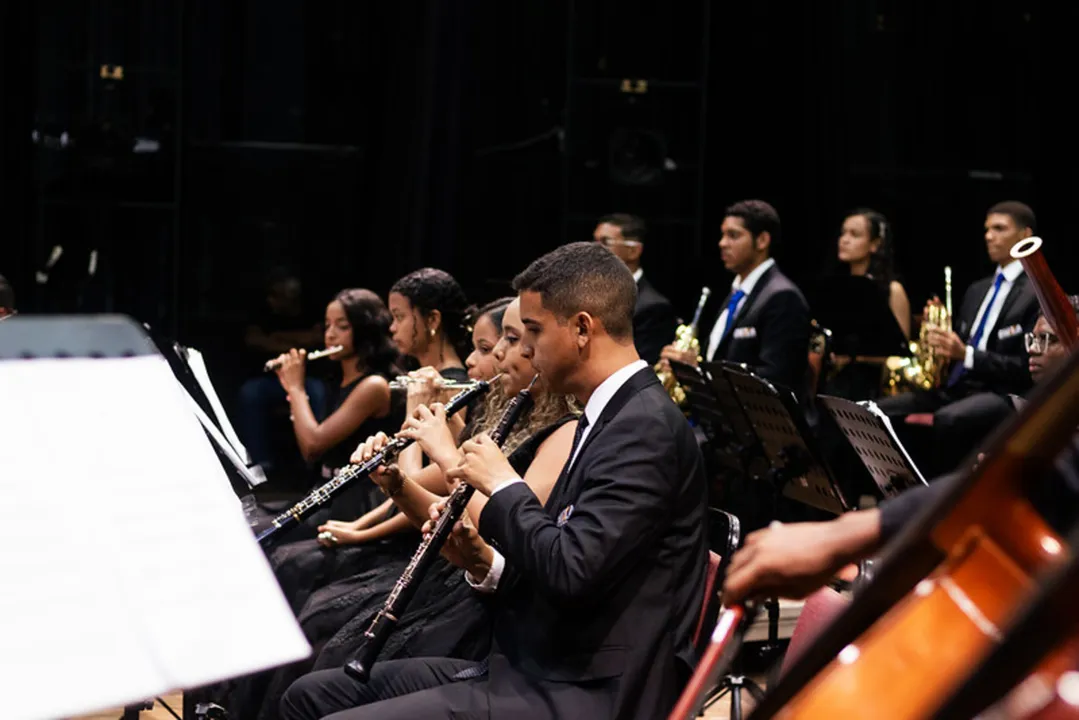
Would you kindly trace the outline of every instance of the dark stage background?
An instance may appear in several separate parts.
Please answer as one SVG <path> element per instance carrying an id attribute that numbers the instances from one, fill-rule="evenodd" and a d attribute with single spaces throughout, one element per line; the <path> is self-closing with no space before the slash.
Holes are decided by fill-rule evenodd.
<path id="1" fill-rule="evenodd" d="M 957 301 L 968 282 L 991 271 L 981 237 L 985 208 L 1001 199 L 1021 199 L 1035 206 L 1054 269 L 1067 289 L 1078 291 L 1071 211 L 1078 155 L 1072 114 L 1074 4 L 1034 0 L 758 2 L 416 2 L 155 0 L 37 1 L 0 4 L 0 173 L 4 182 L 0 272 L 14 281 L 23 312 L 126 312 L 206 352 L 228 384 L 245 370 L 231 361 L 267 270 L 285 263 L 300 273 L 313 314 L 341 287 L 367 286 L 383 294 L 397 277 L 424 264 L 444 267 L 459 278 L 476 302 L 494 297 L 529 260 L 564 241 L 589 238 L 595 216 L 617 210 L 641 213 L 652 227 L 644 263 L 652 281 L 688 315 L 703 283 L 722 293 L 728 282 L 715 249 L 724 206 L 740 198 L 763 197 L 777 206 L 785 224 L 781 266 L 809 292 L 830 263 L 844 210 L 868 204 L 892 219 L 900 268 L 915 307 L 943 289 L 942 266 L 954 266 Z M 56 244 L 65 251 L 44 284 L 34 282 Z M 97 249 L 97 273 L 86 281 L 90 250 Z"/>

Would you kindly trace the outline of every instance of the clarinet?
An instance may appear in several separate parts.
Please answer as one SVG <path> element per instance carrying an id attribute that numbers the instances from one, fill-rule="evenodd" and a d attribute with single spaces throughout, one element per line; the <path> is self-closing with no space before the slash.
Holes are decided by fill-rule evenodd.
<path id="1" fill-rule="evenodd" d="M 286 511 L 273 519 L 271 526 L 257 536 L 257 541 L 266 548 L 278 535 L 295 526 L 357 480 L 364 478 L 380 466 L 390 462 L 414 441 L 406 438 L 395 438 L 381 450 L 364 463 L 347 467 Z M 446 404 L 445 411 L 447 418 L 466 406 L 474 399 L 489 392 L 491 385 L 499 376 L 487 381 L 477 381 L 473 386 L 454 395 Z"/>
<path id="2" fill-rule="evenodd" d="M 362 682 L 367 682 L 370 670 L 403 614 L 427 571 L 436 558 L 454 526 L 464 512 L 475 491 L 474 487 L 462 482 L 449 495 L 445 508 L 431 531 L 422 541 L 383 605 L 364 634 L 364 644 L 357 654 L 345 667 L 345 673 Z M 531 387 L 537 382 L 535 376 L 531 384 L 511 401 L 491 435 L 496 444 L 501 447 L 519 418 L 532 406 Z"/>

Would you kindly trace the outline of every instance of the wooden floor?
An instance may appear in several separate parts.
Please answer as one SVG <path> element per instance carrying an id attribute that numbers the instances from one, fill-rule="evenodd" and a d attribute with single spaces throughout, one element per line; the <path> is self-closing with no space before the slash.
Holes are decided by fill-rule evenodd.
<path id="1" fill-rule="evenodd" d="M 155 701 L 153 710 L 145 710 L 140 713 L 140 720 L 176 720 L 161 703 Z M 80 716 L 74 720 L 119 720 L 123 712 L 122 708 Z M 163 696 L 163 700 L 167 703 L 169 707 L 182 717 L 182 693 L 176 693 Z M 184 720 L 193 720 L 191 717 Z"/>

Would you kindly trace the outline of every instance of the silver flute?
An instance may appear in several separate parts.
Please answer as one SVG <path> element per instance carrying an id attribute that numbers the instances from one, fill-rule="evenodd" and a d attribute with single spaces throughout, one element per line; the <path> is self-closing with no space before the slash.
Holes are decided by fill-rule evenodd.
<path id="1" fill-rule="evenodd" d="M 314 360 L 334 354 L 343 350 L 343 346 L 337 345 L 327 348 L 311 352 L 305 355 L 305 359 L 308 361 Z M 265 372 L 275 371 L 282 363 L 275 358 L 265 363 L 264 368 Z"/>
<path id="2" fill-rule="evenodd" d="M 469 389 L 475 386 L 478 381 L 457 381 L 442 379 L 434 384 L 437 390 L 462 390 Z M 402 390 L 407 389 L 409 385 L 419 383 L 426 382 L 421 378 L 416 378 L 405 375 L 400 375 L 388 384 L 392 390 Z"/>

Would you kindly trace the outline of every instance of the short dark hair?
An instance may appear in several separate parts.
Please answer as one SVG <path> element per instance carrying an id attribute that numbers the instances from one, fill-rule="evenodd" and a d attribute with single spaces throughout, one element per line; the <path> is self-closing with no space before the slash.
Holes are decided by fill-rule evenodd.
<path id="1" fill-rule="evenodd" d="M 531 291 L 539 293 L 544 306 L 563 319 L 583 310 L 599 319 L 610 337 L 621 340 L 632 337 L 633 314 L 636 302 L 637 288 L 632 274 L 623 262 L 604 246 L 593 242 L 578 242 L 562 246 L 533 261 L 526 269 L 514 278 L 513 287 L 517 292 Z"/>
<path id="2" fill-rule="evenodd" d="M 0 309 L 5 309 L 11 311 L 15 311 L 15 296 L 13 288 L 8 280 L 4 276 L 0 275 Z"/>
<path id="3" fill-rule="evenodd" d="M 638 216 L 625 213 L 614 213 L 603 216 L 597 221 L 597 225 L 607 223 L 614 225 L 620 228 L 623 236 L 627 240 L 631 239 L 643 243 L 645 239 L 647 228 L 644 220 Z"/>
<path id="4" fill-rule="evenodd" d="M 412 272 L 398 280 L 391 288 L 389 292 L 399 294 L 408 299 L 412 307 L 427 315 L 437 309 L 441 314 L 443 331 L 446 337 L 462 358 L 471 351 L 471 344 L 464 323 L 464 317 L 468 309 L 468 303 L 464 292 L 455 279 L 447 272 L 433 268 L 423 268 Z"/>
<path id="5" fill-rule="evenodd" d="M 470 333 L 474 330 L 476 324 L 481 318 L 485 316 L 489 317 L 500 335 L 502 331 L 502 321 L 506 310 L 508 306 L 515 298 L 511 297 L 501 297 L 486 304 L 478 308 L 471 308 L 465 315 L 464 323 L 467 331 Z"/>
<path id="6" fill-rule="evenodd" d="M 1017 201 L 1003 201 L 994 205 L 988 210 L 986 214 L 1004 214 L 1010 216 L 1018 229 L 1029 228 L 1033 234 L 1036 230 L 1036 218 L 1034 212 L 1030 206 L 1024 203 Z"/>
<path id="7" fill-rule="evenodd" d="M 774 253 L 779 245 L 781 238 L 781 224 L 779 214 L 773 206 L 763 200 L 752 199 L 736 202 L 725 209 L 725 216 L 739 217 L 754 239 L 763 232 L 768 231 L 771 239 L 770 252 Z"/>
<path id="8" fill-rule="evenodd" d="M 336 295 L 335 300 L 341 304 L 352 330 L 353 342 L 353 349 L 357 356 L 359 366 L 380 374 L 391 379 L 399 373 L 397 364 L 398 354 L 389 329 L 393 320 L 387 307 L 376 293 L 366 289 L 345 289 Z"/>

